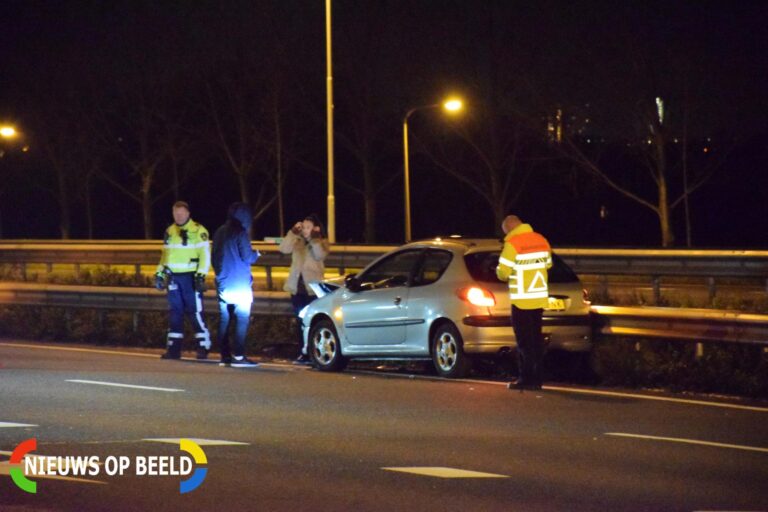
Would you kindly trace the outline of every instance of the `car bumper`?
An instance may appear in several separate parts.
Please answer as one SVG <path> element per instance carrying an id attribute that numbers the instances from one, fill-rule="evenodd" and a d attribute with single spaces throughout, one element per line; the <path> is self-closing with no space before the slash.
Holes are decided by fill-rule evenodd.
<path id="1" fill-rule="evenodd" d="M 466 353 L 485 354 L 493 354 L 512 349 L 516 347 L 515 337 L 511 325 L 511 318 L 507 316 L 469 316 L 464 318 L 460 327 L 464 341 L 464 349 Z M 590 315 L 580 315 L 578 316 L 544 316 L 542 324 L 542 331 L 547 348 L 578 352 L 586 352 L 591 350 L 592 344 L 592 324 Z"/>

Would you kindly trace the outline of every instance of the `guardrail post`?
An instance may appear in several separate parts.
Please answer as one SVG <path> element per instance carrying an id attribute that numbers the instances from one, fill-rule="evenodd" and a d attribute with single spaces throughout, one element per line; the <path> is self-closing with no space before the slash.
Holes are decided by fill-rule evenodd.
<path id="1" fill-rule="evenodd" d="M 134 311 L 132 315 L 132 323 L 133 333 L 137 333 L 138 332 L 139 324 L 139 313 L 138 311 Z"/>
<path id="2" fill-rule="evenodd" d="M 65 309 L 64 313 L 65 323 L 65 329 L 68 336 L 72 331 L 71 326 L 71 310 L 69 309 Z"/>
<path id="3" fill-rule="evenodd" d="M 716 286 L 716 280 L 714 277 L 710 277 L 707 279 L 708 291 L 709 299 L 710 303 L 714 301 L 716 294 L 717 291 Z"/>
<path id="4" fill-rule="evenodd" d="M 272 267 L 268 265 L 266 266 L 265 267 L 266 274 L 267 290 L 269 291 L 273 291 L 273 290 Z"/>
<path id="5" fill-rule="evenodd" d="M 653 295 L 654 305 L 659 305 L 661 301 L 661 280 L 659 276 L 653 276 L 652 281 Z"/>
<path id="6" fill-rule="evenodd" d="M 608 279 L 607 275 L 604 274 L 599 276 L 599 280 L 601 292 L 604 297 L 607 297 L 609 292 Z"/>
<path id="7" fill-rule="evenodd" d="M 141 264 L 135 264 L 135 276 L 138 278 L 142 277 L 141 276 Z"/>
<path id="8" fill-rule="evenodd" d="M 48 262 L 48 263 L 44 264 L 46 265 L 46 272 L 47 274 L 51 274 L 53 269 L 53 263 Z"/>
<path id="9" fill-rule="evenodd" d="M 700 359 L 703 357 L 704 353 L 704 345 L 701 341 L 696 343 L 695 352 L 695 357 L 696 359 Z"/>
<path id="10" fill-rule="evenodd" d="M 81 275 L 81 267 L 80 263 L 75 263 L 74 268 L 75 277 L 78 279 L 80 279 Z"/>

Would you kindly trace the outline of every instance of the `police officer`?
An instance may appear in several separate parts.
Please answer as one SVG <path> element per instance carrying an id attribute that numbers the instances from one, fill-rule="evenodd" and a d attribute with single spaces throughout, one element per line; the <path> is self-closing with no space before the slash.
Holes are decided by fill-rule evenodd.
<path id="1" fill-rule="evenodd" d="M 512 322 L 517 344 L 519 379 L 509 385 L 509 389 L 541 389 L 542 381 L 541 363 L 543 356 L 542 323 L 543 310 L 548 304 L 548 270 L 552 265 L 551 247 L 545 237 L 535 232 L 529 224 L 524 224 L 516 215 L 509 215 L 503 220 L 502 229 L 505 234 L 503 248 L 497 269 L 498 280 L 509 282 Z"/>
<path id="2" fill-rule="evenodd" d="M 161 259 L 157 267 L 155 284 L 157 289 L 161 290 L 167 287 L 169 307 L 169 326 L 167 338 L 167 351 L 162 355 L 162 359 L 181 359 L 181 346 L 184 336 L 184 314 L 189 317 L 195 332 L 197 359 L 206 359 L 211 346 L 211 338 L 203 317 L 202 294 L 205 290 L 205 280 L 210 264 L 209 234 L 206 228 L 191 219 L 189 205 L 183 201 L 177 201 L 172 208 L 174 223 L 166 229 Z"/>

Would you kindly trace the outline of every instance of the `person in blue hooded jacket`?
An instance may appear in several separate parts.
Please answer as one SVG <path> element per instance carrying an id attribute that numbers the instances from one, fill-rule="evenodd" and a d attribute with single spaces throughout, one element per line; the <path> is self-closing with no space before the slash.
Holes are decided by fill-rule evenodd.
<path id="1" fill-rule="evenodd" d="M 245 353 L 245 340 L 250 318 L 251 306 L 253 301 L 251 265 L 256 262 L 260 255 L 259 251 L 254 251 L 251 246 L 249 231 L 252 224 L 253 216 L 251 209 L 246 203 L 237 202 L 230 205 L 226 223 L 216 230 L 213 239 L 212 263 L 216 276 L 216 283 L 220 314 L 220 322 L 218 332 L 221 355 L 221 365 L 235 367 L 253 367 L 259 364 L 248 359 Z M 234 354 L 230 351 L 229 334 L 231 324 L 234 324 Z"/>

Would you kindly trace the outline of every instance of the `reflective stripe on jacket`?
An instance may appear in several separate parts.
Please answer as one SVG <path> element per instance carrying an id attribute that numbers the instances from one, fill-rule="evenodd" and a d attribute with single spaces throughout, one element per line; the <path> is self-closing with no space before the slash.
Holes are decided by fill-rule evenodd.
<path id="1" fill-rule="evenodd" d="M 205 227 L 190 219 L 182 226 L 173 224 L 165 230 L 164 243 L 161 258 L 155 273 L 161 273 L 164 267 L 168 267 L 173 273 L 194 272 L 200 274 L 207 274 L 210 267 L 210 251 L 209 234 Z"/>
<path id="2" fill-rule="evenodd" d="M 511 303 L 521 309 L 529 309 L 544 308 L 548 306 L 548 270 L 552 265 L 551 249 L 547 240 L 541 235 L 534 232 L 529 224 L 521 224 L 507 234 L 497 269 L 497 276 L 500 280 L 509 282 L 510 299 Z"/>

